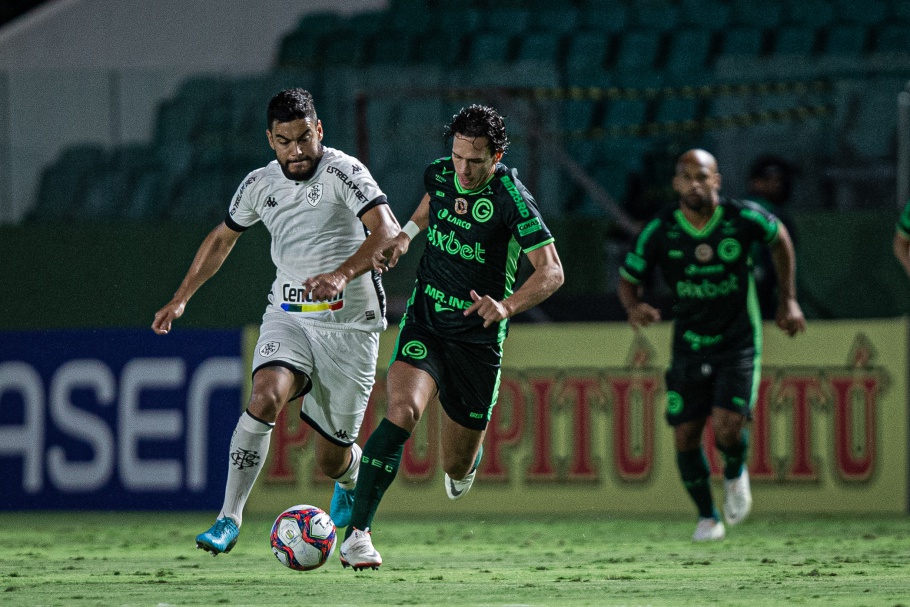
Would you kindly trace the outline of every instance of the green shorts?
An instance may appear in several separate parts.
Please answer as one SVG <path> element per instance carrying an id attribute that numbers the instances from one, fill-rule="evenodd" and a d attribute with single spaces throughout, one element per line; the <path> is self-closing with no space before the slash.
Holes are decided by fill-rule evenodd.
<path id="1" fill-rule="evenodd" d="M 474 344 L 443 338 L 430 332 L 418 324 L 405 322 L 401 327 L 392 361 L 400 361 L 427 372 L 436 382 L 440 402 L 447 416 L 460 425 L 473 430 L 485 430 L 489 422 L 493 407 L 497 401 L 500 382 L 502 350 L 501 344 Z"/>

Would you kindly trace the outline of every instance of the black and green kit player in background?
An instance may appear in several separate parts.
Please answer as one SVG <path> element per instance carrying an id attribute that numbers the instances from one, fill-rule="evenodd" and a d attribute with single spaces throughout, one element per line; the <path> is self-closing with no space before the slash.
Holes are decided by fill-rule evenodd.
<path id="1" fill-rule="evenodd" d="M 897 222 L 893 244 L 895 256 L 901 264 L 909 278 L 910 276 L 910 201 L 908 201 L 903 210 Z"/>
<path id="2" fill-rule="evenodd" d="M 450 499 L 461 499 L 471 487 L 482 452 L 482 440 L 498 395 L 503 341 L 507 334 L 509 318 L 542 302 L 563 284 L 563 271 L 551 234 L 542 220 L 535 201 L 518 179 L 515 171 L 499 162 L 508 143 L 503 119 L 493 108 L 474 105 L 461 110 L 447 127 L 446 140 L 452 138 L 452 156 L 434 161 L 424 172 L 425 195 L 401 233 L 390 240 L 381 255 L 392 268 L 418 232 L 427 229 L 427 242 L 418 266 L 415 288 L 402 321 L 387 381 L 388 401 L 386 414 L 364 447 L 352 518 L 340 550 L 341 562 L 357 569 L 378 567 L 383 561 L 372 544 L 370 532 L 377 507 L 396 475 L 404 446 L 431 400 L 437 395 L 444 411 L 441 436 L 442 466 L 445 472 L 445 489 Z M 512 291 L 522 252 L 535 268 L 519 289 Z"/>
<path id="3" fill-rule="evenodd" d="M 711 496 L 710 474 L 702 444 L 703 430 L 710 416 L 718 450 L 724 457 L 724 517 L 731 526 L 743 520 L 750 512 L 752 500 L 746 463 L 748 435 L 746 430 L 760 379 L 761 324 L 749 251 L 755 241 L 769 245 L 779 282 L 779 301 L 775 321 L 790 337 L 805 330 L 805 320 L 795 295 L 795 255 L 786 226 L 754 202 L 723 199 L 719 196 L 721 179 L 714 156 L 703 150 L 689 150 L 678 159 L 672 187 L 680 196 L 679 207 L 667 209 L 645 226 L 622 266 L 619 294 L 630 323 L 636 330 L 660 319 L 659 311 L 642 300 L 642 286 L 657 267 L 674 292 L 674 327 L 671 363 L 666 375 L 667 402 L 666 419 L 673 428 L 678 467 L 683 482 L 698 510 L 699 521 L 692 539 L 698 541 L 723 539 L 725 530 Z"/>

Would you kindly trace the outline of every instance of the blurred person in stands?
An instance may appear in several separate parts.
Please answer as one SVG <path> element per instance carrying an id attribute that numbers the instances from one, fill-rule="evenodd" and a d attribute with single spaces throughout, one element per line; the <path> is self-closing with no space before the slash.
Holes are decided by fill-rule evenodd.
<path id="1" fill-rule="evenodd" d="M 909 278 L 910 276 L 910 201 L 907 202 L 897 222 L 893 244 L 894 255 L 901 264 Z"/>
<path id="2" fill-rule="evenodd" d="M 223 505 L 213 526 L 196 537 L 197 546 L 215 555 L 230 552 L 238 539 L 244 505 L 267 457 L 271 432 L 285 403 L 302 397 L 300 417 L 316 430 L 316 462 L 321 471 L 336 481 L 330 514 L 340 527 L 349 519 L 361 458 L 357 439 L 374 379 L 380 332 L 386 328 L 385 299 L 380 276 L 385 267 L 377 255 L 381 245 L 400 231 L 383 191 L 360 161 L 322 143 L 324 132 L 310 92 L 297 88 L 280 91 L 268 104 L 266 137 L 277 159 L 249 174 L 238 188 L 224 220 L 204 240 L 174 297 L 156 313 L 152 328 L 159 335 L 168 334 L 174 321 L 182 316 L 191 297 L 220 268 L 242 233 L 261 220 L 271 234 L 271 255 L 277 271 L 263 318 L 252 364 L 252 391 L 246 411 L 241 414 L 230 442 L 228 475 Z"/>
<path id="3" fill-rule="evenodd" d="M 427 240 L 418 266 L 415 287 L 403 319 L 387 377 L 387 412 L 363 448 L 363 462 L 355 496 L 353 516 L 339 551 L 343 565 L 358 569 L 379 567 L 383 562 L 371 539 L 372 521 L 383 497 L 397 475 L 404 447 L 428 405 L 437 397 L 445 414 L 442 418 L 441 449 L 445 491 L 450 500 L 462 499 L 472 487 L 483 451 L 482 442 L 498 396 L 504 342 L 507 336 L 510 318 L 542 302 L 560 287 L 565 279 L 552 235 L 543 220 L 534 199 L 518 178 L 516 170 L 500 163 L 508 144 L 505 123 L 494 108 L 474 104 L 461 110 L 446 127 L 446 140 L 452 139 L 451 156 L 434 160 L 423 173 L 425 193 L 407 224 L 382 253 L 391 268 L 408 249 L 415 235 L 427 229 Z M 514 285 L 523 254 L 534 269 L 518 289 Z"/>
<path id="4" fill-rule="evenodd" d="M 678 158 L 672 184 L 679 197 L 679 205 L 666 209 L 644 227 L 620 270 L 619 296 L 635 331 L 661 319 L 660 312 L 643 300 L 642 286 L 658 267 L 674 293 L 674 321 L 671 362 L 665 378 L 667 393 L 666 420 L 673 429 L 677 463 L 681 479 L 699 513 L 693 541 L 721 540 L 726 532 L 712 498 L 709 469 L 703 446 L 703 431 L 710 417 L 716 445 L 724 460 L 724 517 L 731 526 L 743 521 L 751 510 L 752 498 L 747 467 L 748 425 L 757 392 L 762 350 L 761 324 L 756 305 L 749 253 L 754 242 L 769 246 L 780 281 L 776 323 L 790 337 L 805 330 L 805 320 L 795 294 L 795 256 L 787 229 L 777 218 L 755 203 L 719 197 L 721 179 L 715 157 L 702 149 L 691 149 Z"/>
<path id="5" fill-rule="evenodd" d="M 797 174 L 796 168 L 784 159 L 774 155 L 761 155 L 753 163 L 749 171 L 748 192 L 748 199 L 760 205 L 779 220 L 787 228 L 795 251 L 796 239 L 794 223 L 786 208 L 792 193 L 794 179 Z M 769 249 L 756 243 L 752 249 L 753 272 L 761 317 L 766 320 L 774 320 L 776 316 L 778 297 L 778 276 Z"/>

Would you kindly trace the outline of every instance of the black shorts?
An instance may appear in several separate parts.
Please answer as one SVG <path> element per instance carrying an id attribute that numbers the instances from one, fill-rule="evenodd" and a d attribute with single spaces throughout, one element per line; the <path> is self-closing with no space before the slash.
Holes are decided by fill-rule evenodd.
<path id="1" fill-rule="evenodd" d="M 751 349 L 719 355 L 705 356 L 687 355 L 681 356 L 675 355 L 665 376 L 667 392 L 666 420 L 672 426 L 677 426 L 685 422 L 708 417 L 713 408 L 717 407 L 737 412 L 750 419 L 757 392 L 760 375 L 760 359 Z"/>
<path id="2" fill-rule="evenodd" d="M 404 322 L 401 326 L 392 361 L 401 361 L 430 374 L 436 382 L 441 404 L 447 416 L 460 425 L 473 430 L 485 430 L 489 422 L 493 407 L 497 401 L 500 382 L 502 350 L 501 344 L 473 344 L 439 337 L 417 324 Z"/>

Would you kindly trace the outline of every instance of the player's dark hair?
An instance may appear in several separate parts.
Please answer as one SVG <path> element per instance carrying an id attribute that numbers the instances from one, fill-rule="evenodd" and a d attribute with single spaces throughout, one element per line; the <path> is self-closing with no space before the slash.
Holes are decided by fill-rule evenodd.
<path id="1" fill-rule="evenodd" d="M 487 137 L 489 145 L 492 154 L 501 151 L 505 151 L 509 144 L 503 119 L 496 110 L 490 107 L 474 104 L 466 108 L 462 108 L 460 112 L 452 117 L 452 121 L 446 126 L 445 141 L 457 134 L 468 137 Z"/>
<path id="2" fill-rule="evenodd" d="M 315 123 L 317 119 L 313 98 L 309 92 L 301 88 L 292 88 L 281 91 L 270 100 L 267 110 L 267 123 L 269 131 L 275 122 L 283 123 L 301 119 L 309 119 Z"/>
<path id="3" fill-rule="evenodd" d="M 799 172 L 797 167 L 780 156 L 772 155 L 762 155 L 755 159 L 750 168 L 749 175 L 749 179 L 754 179 L 772 177 L 778 178 L 781 184 L 780 202 L 788 200 L 792 192 L 794 178 Z"/>

